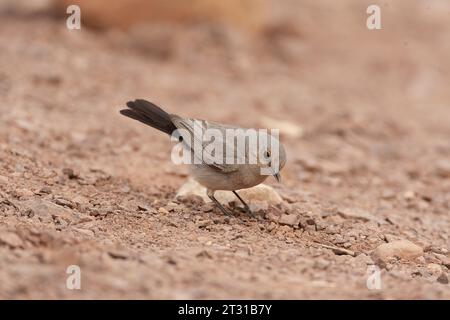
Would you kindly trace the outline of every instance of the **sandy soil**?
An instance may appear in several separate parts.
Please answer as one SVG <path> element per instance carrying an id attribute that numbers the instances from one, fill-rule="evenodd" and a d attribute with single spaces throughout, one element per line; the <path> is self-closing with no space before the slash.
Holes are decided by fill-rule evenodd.
<path id="1" fill-rule="evenodd" d="M 450 28 L 448 22 L 450 7 L 445 1 L 411 6 L 405 1 L 383 6 L 383 30 L 369 31 L 365 26 L 365 1 L 354 1 L 345 6 L 322 1 L 299 2 L 286 1 L 282 8 L 274 7 L 271 26 L 261 35 L 251 36 L 218 26 L 157 26 L 128 34 L 112 31 L 67 31 L 64 21 L 37 14 L 3 14 L 0 18 L 0 298 L 201 298 L 330 298 L 335 299 L 450 298 L 449 274 L 450 220 Z M 194 198 L 175 199 L 176 190 L 186 181 L 188 169 L 171 164 L 169 139 L 163 134 L 120 116 L 117 112 L 126 101 L 138 97 L 155 101 L 174 113 L 250 127 L 261 127 L 286 121 L 296 129 L 281 133 L 289 157 L 281 185 L 268 181 L 284 199 L 283 204 L 259 213 L 259 219 L 251 219 L 237 210 L 235 218 L 224 218 L 219 210 Z M 395 257 L 380 260 L 373 254 L 377 246 L 407 239 L 421 248 L 400 248 Z M 82 290 L 66 289 L 66 267 L 78 264 L 82 273 Z M 381 268 L 382 290 L 369 290 L 366 285 L 368 267 L 375 264 Z M 293 226 L 277 223 L 277 215 L 296 214 L 300 221 Z"/>

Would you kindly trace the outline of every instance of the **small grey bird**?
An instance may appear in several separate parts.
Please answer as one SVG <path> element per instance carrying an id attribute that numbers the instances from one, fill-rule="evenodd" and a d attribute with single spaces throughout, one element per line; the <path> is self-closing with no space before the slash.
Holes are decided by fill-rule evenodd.
<path id="1" fill-rule="evenodd" d="M 248 205 L 239 195 L 236 190 L 253 187 L 263 182 L 269 175 L 273 175 L 280 183 L 280 172 L 286 162 L 286 154 L 284 148 L 278 139 L 267 133 L 257 137 L 258 144 L 245 143 L 244 149 L 240 150 L 237 146 L 239 138 L 243 138 L 246 143 L 248 136 L 244 137 L 246 130 L 238 127 L 202 120 L 186 118 L 173 114 L 168 113 L 149 101 L 139 99 L 127 102 L 127 109 L 120 110 L 121 114 L 148 125 L 176 138 L 190 154 L 191 158 L 190 171 L 193 178 L 206 188 L 208 197 L 220 208 L 223 213 L 230 215 L 229 211 L 224 208 L 214 196 L 214 192 L 218 190 L 231 190 L 242 203 L 247 213 L 254 216 Z M 215 136 L 215 140 L 223 145 L 222 153 L 217 153 L 220 161 L 214 158 L 215 152 L 210 157 L 205 150 L 211 142 L 203 132 L 221 132 L 222 139 Z M 230 130 L 234 130 L 238 133 L 237 137 L 225 135 Z M 200 152 L 196 152 L 195 145 L 200 146 Z M 271 143 L 260 144 L 264 139 Z M 232 150 L 231 158 L 228 151 Z M 202 132 L 200 136 L 196 132 Z"/>

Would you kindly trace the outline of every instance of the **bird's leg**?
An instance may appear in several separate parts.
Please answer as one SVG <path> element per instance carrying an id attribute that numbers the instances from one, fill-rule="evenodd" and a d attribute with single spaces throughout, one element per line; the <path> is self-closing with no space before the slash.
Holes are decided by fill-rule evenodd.
<path id="1" fill-rule="evenodd" d="M 223 213 L 229 216 L 232 216 L 232 214 L 222 206 L 218 200 L 214 197 L 214 191 L 210 190 L 207 190 L 207 194 L 210 199 L 216 204 Z"/>
<path id="2" fill-rule="evenodd" d="M 247 203 L 241 198 L 237 192 L 233 190 L 234 191 L 232 191 L 241 202 L 244 206 L 245 211 L 252 217 L 255 218 L 255 215 L 251 210 Z"/>

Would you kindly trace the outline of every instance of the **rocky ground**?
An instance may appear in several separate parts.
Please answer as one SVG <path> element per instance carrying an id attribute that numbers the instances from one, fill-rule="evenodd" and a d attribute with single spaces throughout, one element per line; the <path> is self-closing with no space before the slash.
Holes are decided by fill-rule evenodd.
<path id="1" fill-rule="evenodd" d="M 359 2 L 324 11 L 325 1 L 306 2 L 300 9 L 297 1 L 286 1 L 282 8 L 275 10 L 273 22 L 260 35 L 249 35 L 213 25 L 181 27 L 162 25 L 126 34 L 117 31 L 67 30 L 63 21 L 40 14 L 3 13 L 0 20 L 0 298 L 158 298 L 181 299 L 230 298 L 293 299 L 301 298 L 360 299 L 450 299 L 450 234 L 450 120 L 449 5 L 439 1 L 424 8 L 400 1 L 396 6 L 385 6 L 383 31 L 368 31 L 365 27 L 365 7 Z M 252 203 L 258 212 L 255 220 L 231 203 L 237 215 L 229 218 L 197 195 L 175 196 L 187 179 L 188 169 L 171 164 L 169 137 L 117 114 L 126 101 L 137 97 L 153 100 L 173 113 L 249 127 L 280 128 L 289 158 L 280 185 L 270 178 L 266 183 L 273 188 L 261 191 L 267 200 Z M 81 270 L 81 290 L 66 289 L 66 268 L 77 264 Z M 369 290 L 366 283 L 371 270 L 380 270 L 381 290 Z"/>

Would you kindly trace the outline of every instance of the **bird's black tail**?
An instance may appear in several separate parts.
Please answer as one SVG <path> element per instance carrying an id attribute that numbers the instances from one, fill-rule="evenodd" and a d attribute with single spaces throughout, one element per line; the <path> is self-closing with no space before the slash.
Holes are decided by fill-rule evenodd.
<path id="1" fill-rule="evenodd" d="M 141 122 L 157 129 L 170 135 L 172 135 L 173 131 L 177 129 L 171 120 L 170 115 L 159 107 L 152 103 L 148 101 L 140 99 L 135 100 L 127 102 L 128 109 L 119 110 L 121 114 L 128 117 Z"/>

